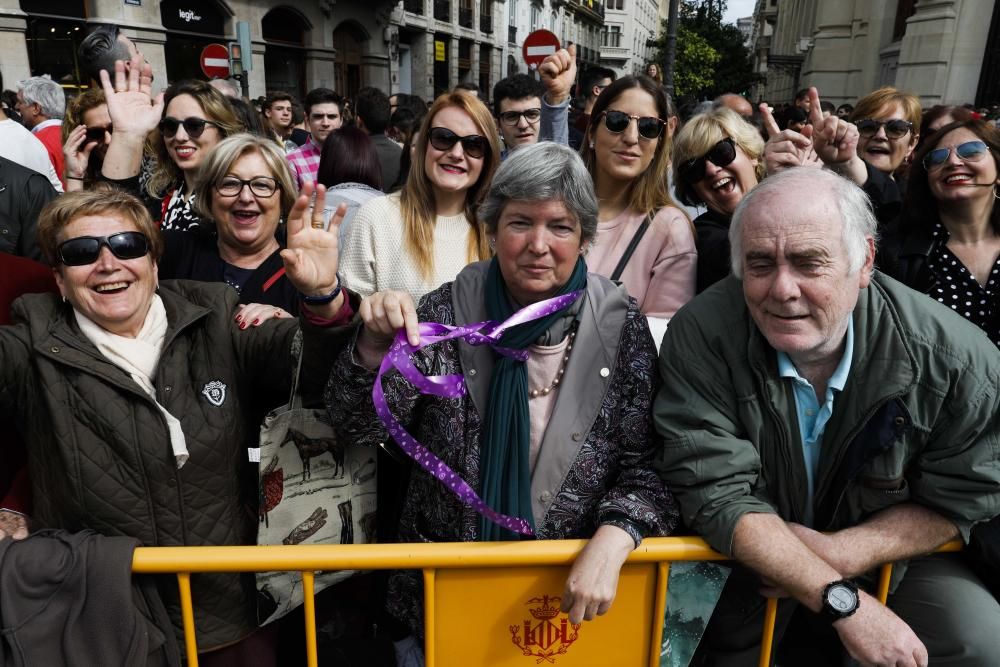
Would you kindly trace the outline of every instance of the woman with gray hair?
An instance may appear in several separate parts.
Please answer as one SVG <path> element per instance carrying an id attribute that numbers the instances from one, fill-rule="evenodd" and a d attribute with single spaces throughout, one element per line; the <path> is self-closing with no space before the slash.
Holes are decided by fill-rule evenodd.
<path id="1" fill-rule="evenodd" d="M 412 362 L 422 375 L 464 376 L 466 390 L 459 399 L 422 394 L 400 373 L 381 379 L 387 408 L 419 443 L 396 440 L 422 467 L 414 466 L 399 524 L 398 541 L 501 541 L 532 535 L 540 539 L 593 538 L 570 570 L 561 604 L 574 624 L 606 612 L 614 598 L 620 566 L 646 535 L 667 535 L 677 523 L 677 505 L 649 467 L 654 448 L 649 407 L 658 382 L 655 346 L 640 308 L 623 287 L 587 270 L 583 257 L 596 232 L 598 204 L 581 158 L 566 146 L 543 142 L 516 150 L 500 167 L 478 212 L 496 257 L 467 266 L 456 279 L 425 295 L 416 309 L 408 292 L 375 293 L 360 305 L 363 324 L 355 343 L 338 358 L 326 391 L 332 422 L 355 442 L 373 446 L 391 441 L 371 399 L 376 373 L 398 329 L 405 328 L 411 345 L 420 343 L 419 321 L 458 326 L 485 321 L 504 322 L 520 311 L 519 324 L 509 326 L 491 346 L 453 339 L 413 353 Z M 420 573 L 398 572 L 390 579 L 389 612 L 422 635 Z M 443 482 L 424 467 L 435 456 L 456 475 Z"/>
<path id="2" fill-rule="evenodd" d="M 244 327 L 257 324 L 271 317 L 290 317 L 298 312 L 299 294 L 284 272 L 280 253 L 285 235 L 280 223 L 294 204 L 297 193 L 295 181 L 280 149 L 273 141 L 246 133 L 241 133 L 221 141 L 204 161 L 195 183 L 196 191 L 205 194 L 194 201 L 195 213 L 210 226 L 210 233 L 171 231 L 163 232 L 166 250 L 160 265 L 160 277 L 227 283 L 239 293 L 239 302 L 245 305 L 236 319 Z"/>

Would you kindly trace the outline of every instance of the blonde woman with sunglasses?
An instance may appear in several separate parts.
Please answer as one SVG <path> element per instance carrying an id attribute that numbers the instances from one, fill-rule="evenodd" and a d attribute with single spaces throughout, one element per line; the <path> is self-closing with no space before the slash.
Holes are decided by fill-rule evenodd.
<path id="1" fill-rule="evenodd" d="M 652 320 L 667 320 L 695 294 L 697 257 L 691 223 L 670 197 L 667 181 L 671 152 L 671 140 L 668 130 L 668 103 L 662 87 L 646 76 L 628 76 L 619 79 L 603 90 L 595 103 L 581 152 L 593 180 L 599 203 L 599 222 L 597 236 L 587 255 L 588 270 L 622 282 L 650 321 L 656 338 L 657 331 Z"/>
<path id="2" fill-rule="evenodd" d="M 489 109 L 473 95 L 456 89 L 439 97 L 431 107 L 420 128 L 407 181 L 400 192 L 369 201 L 359 209 L 345 235 L 341 263 L 341 276 L 346 286 L 363 296 L 386 290 L 406 291 L 417 301 L 426 293 L 451 280 L 469 263 L 488 258 L 491 254 L 486 235 L 476 219 L 475 211 L 486 192 L 500 160 L 500 149 L 494 122 Z"/>

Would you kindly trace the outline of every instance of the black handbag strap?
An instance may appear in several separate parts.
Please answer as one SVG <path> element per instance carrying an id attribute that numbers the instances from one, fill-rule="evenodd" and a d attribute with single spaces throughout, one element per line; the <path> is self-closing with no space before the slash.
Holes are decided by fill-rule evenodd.
<path id="1" fill-rule="evenodd" d="M 649 214 L 647 215 L 635 233 L 610 277 L 611 281 L 618 281 L 620 277 L 641 240 L 651 223 Z"/>

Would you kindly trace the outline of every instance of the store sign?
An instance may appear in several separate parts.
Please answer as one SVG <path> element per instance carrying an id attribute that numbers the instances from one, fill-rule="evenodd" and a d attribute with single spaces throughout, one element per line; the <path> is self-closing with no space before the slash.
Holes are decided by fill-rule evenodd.
<path id="1" fill-rule="evenodd" d="M 225 33 L 225 19 L 213 3 L 201 3 L 196 0 L 163 0 L 160 4 L 160 12 L 162 23 L 167 30 L 173 30 L 211 35 L 222 37 Z"/>
<path id="2" fill-rule="evenodd" d="M 141 6 L 141 0 L 124 0 L 124 4 L 129 5 L 137 6 Z"/>
<path id="3" fill-rule="evenodd" d="M 446 60 L 445 53 L 445 43 L 442 41 L 435 40 L 434 44 L 435 46 L 435 62 L 443 62 Z"/>
<path id="4" fill-rule="evenodd" d="M 202 20 L 202 16 L 199 15 L 193 10 L 178 9 L 178 18 L 188 23 L 195 22 L 199 22 Z"/>

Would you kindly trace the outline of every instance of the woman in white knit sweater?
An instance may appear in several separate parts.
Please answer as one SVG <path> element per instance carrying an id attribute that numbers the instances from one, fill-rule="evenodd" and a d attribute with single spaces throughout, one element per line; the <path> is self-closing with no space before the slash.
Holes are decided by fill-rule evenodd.
<path id="1" fill-rule="evenodd" d="M 400 192 L 370 201 L 359 209 L 345 237 L 341 260 L 341 278 L 345 286 L 364 297 L 377 291 L 406 290 L 417 300 L 426 293 L 453 279 L 469 263 L 488 258 L 490 253 L 485 233 L 476 221 L 475 210 L 487 190 L 500 159 L 499 143 L 493 119 L 487 107 L 469 92 L 458 90 L 442 95 L 435 101 L 422 123 L 407 183 Z"/>

